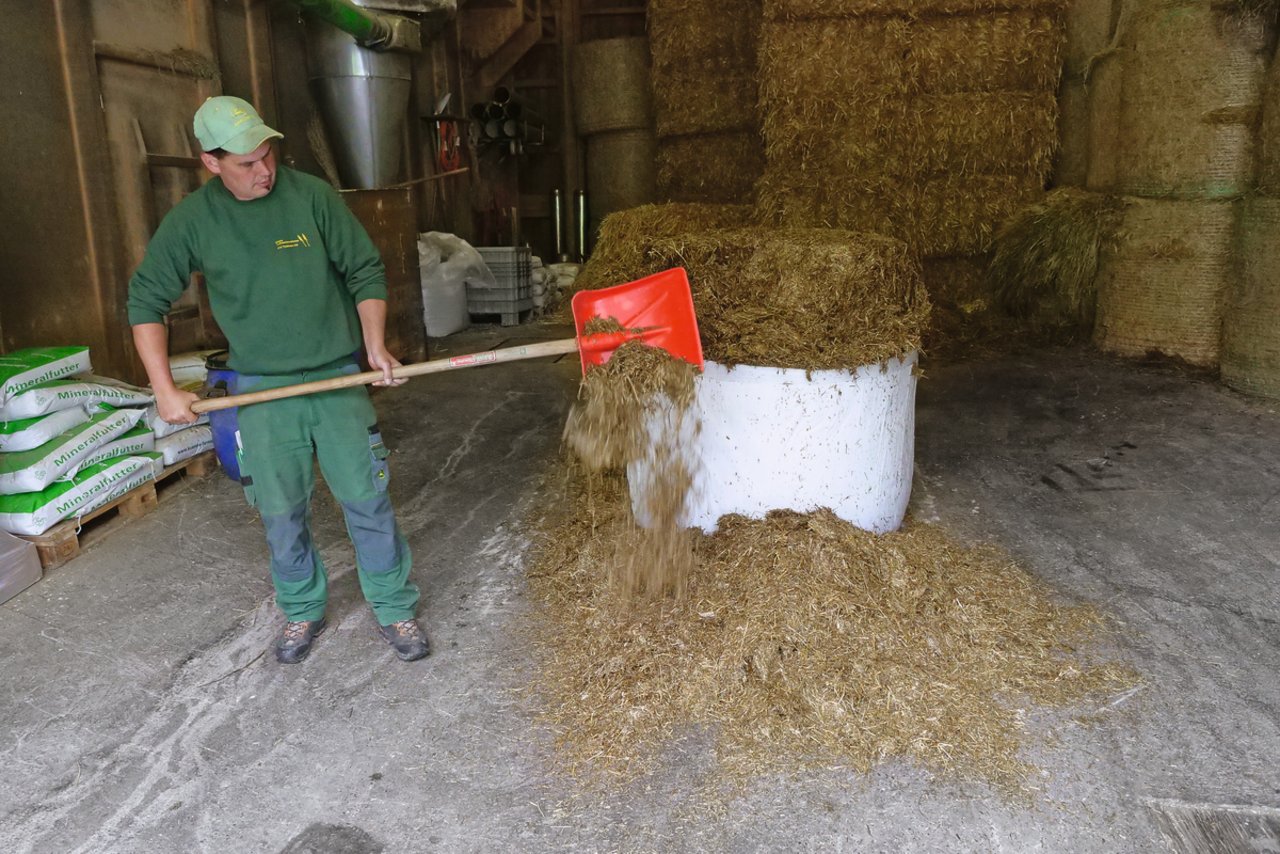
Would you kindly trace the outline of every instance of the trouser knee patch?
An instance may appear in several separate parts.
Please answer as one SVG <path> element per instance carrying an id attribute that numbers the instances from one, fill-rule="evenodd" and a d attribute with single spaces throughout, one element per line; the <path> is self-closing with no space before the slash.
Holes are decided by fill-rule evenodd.
<path id="1" fill-rule="evenodd" d="M 308 507 L 302 506 L 282 514 L 262 515 L 268 545 L 271 555 L 272 573 L 282 580 L 295 582 L 309 579 L 315 568 L 315 557 L 308 524 Z"/>
<path id="2" fill-rule="evenodd" d="M 361 568 L 370 573 L 388 572 L 397 568 L 401 561 L 401 546 L 392 506 L 387 496 L 381 495 L 365 501 L 342 503 L 347 525 Z"/>

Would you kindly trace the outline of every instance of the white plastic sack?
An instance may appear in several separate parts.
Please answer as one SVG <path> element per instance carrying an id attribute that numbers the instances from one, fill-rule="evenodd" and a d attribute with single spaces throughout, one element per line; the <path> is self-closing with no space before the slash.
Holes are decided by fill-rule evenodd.
<path id="1" fill-rule="evenodd" d="M 125 433 L 134 427 L 141 416 L 141 410 L 122 409 L 99 412 L 87 422 L 71 429 L 46 444 L 28 451 L 0 455 L 0 494 L 11 494 L 41 491 L 63 476 L 75 472 L 84 459 L 104 443 Z"/>
<path id="2" fill-rule="evenodd" d="M 155 440 L 155 451 L 161 455 L 165 466 L 169 466 L 190 458 L 213 448 L 213 438 L 212 429 L 208 426 L 194 426 Z"/>
<path id="3" fill-rule="evenodd" d="M 151 453 L 155 452 L 156 440 L 152 431 L 144 425 L 139 425 L 120 436 L 101 445 L 79 464 L 78 470 L 84 470 L 91 466 L 119 457 Z"/>
<path id="4" fill-rule="evenodd" d="M 18 393 L 0 408 L 0 421 L 27 419 L 78 406 L 89 407 L 102 403 L 117 406 L 143 405 L 152 402 L 154 398 L 150 391 L 110 378 L 87 375 L 73 379 L 53 381 Z"/>
<path id="5" fill-rule="evenodd" d="M 91 369 L 88 347 L 48 347 L 24 349 L 0 356 L 0 408 L 4 407 L 11 397 L 29 388 L 61 378 L 86 373 Z"/>
<path id="6" fill-rule="evenodd" d="M 200 350 L 170 356 L 169 361 L 170 372 L 175 384 L 180 388 L 198 387 L 204 384 L 207 378 L 206 362 L 211 355 L 222 352 L 221 350 Z"/>
<path id="7" fill-rule="evenodd" d="M 50 441 L 70 429 L 89 420 L 91 414 L 86 408 L 75 407 L 35 418 L 0 423 L 0 453 L 15 453 L 36 448 Z"/>
<path id="8" fill-rule="evenodd" d="M 468 243 L 455 235 L 437 232 L 420 233 L 418 242 L 421 280 L 424 303 L 424 318 L 428 336 L 441 337 L 466 328 L 470 322 L 467 308 L 466 287 L 468 283 L 484 287 L 496 287 L 497 282 L 478 251 Z"/>
<path id="9" fill-rule="evenodd" d="M 207 413 L 201 414 L 193 425 L 183 424 L 172 424 L 163 420 L 159 415 L 156 405 L 152 404 L 146 407 L 144 411 L 143 421 L 153 433 L 158 440 L 187 429 L 196 425 L 209 424 L 209 418 Z"/>
<path id="10" fill-rule="evenodd" d="M 0 529 L 15 534 L 38 536 L 63 519 L 83 515 L 114 500 L 140 485 L 154 478 L 156 455 L 140 455 L 132 457 L 121 457 L 90 467 L 71 480 L 58 482 L 40 492 L 15 495 L 0 495 Z"/>

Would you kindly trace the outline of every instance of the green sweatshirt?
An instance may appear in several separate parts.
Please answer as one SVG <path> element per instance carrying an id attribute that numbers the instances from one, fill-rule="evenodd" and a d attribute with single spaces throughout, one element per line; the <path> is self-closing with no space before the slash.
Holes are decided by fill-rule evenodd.
<path id="1" fill-rule="evenodd" d="M 214 317 L 230 342 L 229 367 L 246 375 L 295 373 L 325 366 L 354 353 L 363 344 L 356 304 L 367 299 L 386 299 L 385 268 L 369 236 L 335 191 L 321 179 L 281 166 L 274 187 L 266 197 L 249 201 L 236 200 L 217 176 L 184 199 L 163 219 L 129 285 L 128 316 L 131 325 L 160 322 L 186 287 L 194 270 L 204 272 Z"/>

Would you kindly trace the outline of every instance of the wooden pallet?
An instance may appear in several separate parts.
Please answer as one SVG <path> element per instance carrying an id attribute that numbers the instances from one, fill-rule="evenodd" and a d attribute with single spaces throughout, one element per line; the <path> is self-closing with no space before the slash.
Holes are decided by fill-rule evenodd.
<path id="1" fill-rule="evenodd" d="M 204 477 L 216 467 L 216 456 L 212 450 L 164 469 L 155 479 L 142 484 L 114 500 L 76 519 L 69 519 L 57 524 L 41 535 L 21 537 L 35 545 L 43 569 L 47 571 L 60 566 L 78 556 L 82 549 L 133 519 L 146 515 L 157 507 L 162 490 L 168 495 L 169 488 L 190 478 Z"/>

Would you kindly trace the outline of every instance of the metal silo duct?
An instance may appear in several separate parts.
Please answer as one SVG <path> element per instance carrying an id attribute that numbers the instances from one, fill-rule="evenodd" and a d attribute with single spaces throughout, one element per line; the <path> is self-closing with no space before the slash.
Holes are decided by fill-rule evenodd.
<path id="1" fill-rule="evenodd" d="M 307 39 L 309 74 L 343 186 L 356 189 L 373 189 L 396 183 L 401 177 L 402 151 L 410 90 L 412 62 L 409 54 L 396 51 L 378 52 L 359 46 L 353 36 L 321 20 L 307 16 Z"/>

